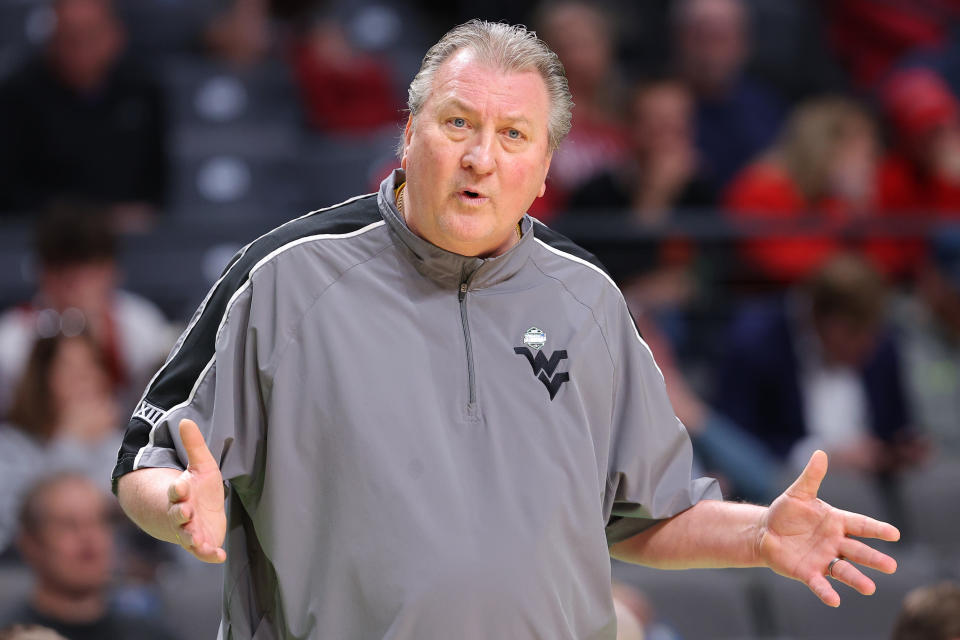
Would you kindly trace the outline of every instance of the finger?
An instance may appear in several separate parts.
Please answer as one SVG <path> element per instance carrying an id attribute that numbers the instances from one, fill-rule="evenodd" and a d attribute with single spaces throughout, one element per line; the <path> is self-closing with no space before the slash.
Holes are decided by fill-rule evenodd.
<path id="1" fill-rule="evenodd" d="M 900 533 L 898 529 L 892 525 L 860 514 L 849 512 L 844 512 L 844 525 L 847 535 L 850 535 L 863 538 L 874 538 L 890 542 L 894 542 L 900 540 Z"/>
<path id="2" fill-rule="evenodd" d="M 178 503 L 171 507 L 169 512 L 172 522 L 179 527 L 191 521 L 193 516 L 193 509 L 191 505 L 187 503 Z"/>
<path id="3" fill-rule="evenodd" d="M 199 428 L 194 421 L 187 419 L 182 419 L 179 425 L 180 437 L 187 455 L 188 462 L 188 466 L 201 471 L 204 471 L 217 466 L 212 454 L 206 445 L 204 438 Z"/>
<path id="4" fill-rule="evenodd" d="M 168 490 L 168 498 L 171 503 L 178 503 L 187 499 L 189 495 L 189 483 L 187 479 L 183 474 L 169 485 Z"/>
<path id="5" fill-rule="evenodd" d="M 838 594 L 833 588 L 825 576 L 816 573 L 807 583 L 808 586 L 819 599 L 827 605 L 833 607 L 838 607 L 840 603 L 840 598 Z"/>
<path id="6" fill-rule="evenodd" d="M 226 557 L 226 552 L 220 547 L 215 547 L 212 545 L 207 544 L 199 549 L 190 549 L 194 556 L 204 562 L 217 564 L 225 562 Z"/>
<path id="7" fill-rule="evenodd" d="M 871 595 L 876 591 L 876 587 L 873 581 L 865 575 L 851 563 L 845 559 L 842 559 L 835 563 L 832 570 L 832 577 L 837 580 L 849 586 L 864 595 Z"/>
<path id="8" fill-rule="evenodd" d="M 839 548 L 841 554 L 845 559 L 858 564 L 887 574 L 891 574 L 895 572 L 897 568 L 897 563 L 895 559 L 857 540 L 847 538 L 841 544 Z"/>
<path id="9" fill-rule="evenodd" d="M 804 498 L 816 498 L 821 484 L 827 472 L 828 462 L 826 453 L 821 450 L 817 450 L 812 455 L 806 466 L 800 475 L 789 488 L 787 492 L 794 496 Z"/>

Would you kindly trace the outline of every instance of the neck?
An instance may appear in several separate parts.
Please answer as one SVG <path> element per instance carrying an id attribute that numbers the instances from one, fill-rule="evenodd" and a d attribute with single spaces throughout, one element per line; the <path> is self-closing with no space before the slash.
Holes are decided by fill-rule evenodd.
<path id="1" fill-rule="evenodd" d="M 41 580 L 34 592 L 31 601 L 34 608 L 39 612 L 50 618 L 68 623 L 87 623 L 92 622 L 100 618 L 106 613 L 107 607 L 105 595 L 102 590 L 92 590 L 83 594 L 73 593 L 63 590 L 57 589 Z"/>

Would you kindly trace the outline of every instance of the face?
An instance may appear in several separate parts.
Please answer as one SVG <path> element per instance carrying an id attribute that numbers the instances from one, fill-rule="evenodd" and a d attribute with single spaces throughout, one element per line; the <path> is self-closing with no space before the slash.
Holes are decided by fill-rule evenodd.
<path id="1" fill-rule="evenodd" d="M 685 89 L 678 85 L 665 84 L 647 89 L 634 98 L 631 114 L 630 133 L 633 146 L 641 155 L 666 150 L 692 147 L 693 141 L 691 100 Z"/>
<path id="2" fill-rule="evenodd" d="M 431 93 L 417 116 L 408 120 L 401 166 L 406 171 L 407 185 L 404 191 L 405 217 L 411 230 L 437 246 L 462 255 L 485 257 L 502 253 L 515 243 L 517 224 L 535 198 L 543 195 L 551 157 L 548 141 L 549 100 L 545 83 L 538 72 L 503 72 L 475 61 L 473 52 L 461 51 L 446 61 L 436 73 Z"/>
<path id="3" fill-rule="evenodd" d="M 41 272 L 41 289 L 53 307 L 61 311 L 74 306 L 90 316 L 98 316 L 106 313 L 111 304 L 117 282 L 116 264 L 111 260 L 98 260 L 85 263 L 58 267 L 44 267 Z"/>
<path id="4" fill-rule="evenodd" d="M 56 7 L 56 28 L 51 40 L 50 49 L 54 63 L 66 83 L 78 89 L 90 89 L 101 83 L 123 47 L 123 35 L 118 22 L 111 13 L 107 3 L 102 0 L 62 0 Z"/>
<path id="5" fill-rule="evenodd" d="M 107 503 L 100 491 L 88 481 L 69 479 L 50 487 L 40 498 L 37 530 L 33 533 L 23 533 L 21 540 L 21 550 L 42 583 L 59 591 L 79 595 L 100 591 L 106 587 L 111 575 L 113 551 L 113 539 Z"/>
<path id="6" fill-rule="evenodd" d="M 49 384 L 50 394 L 55 406 L 61 407 L 73 401 L 94 398 L 101 398 L 110 391 L 106 374 L 91 345 L 84 337 L 62 339 L 58 346 L 52 362 L 49 374 Z"/>
<path id="7" fill-rule="evenodd" d="M 721 90 L 738 74 L 745 57 L 747 48 L 745 19 L 742 6 L 736 0 L 696 0 L 689 5 L 677 38 L 684 73 L 693 85 L 704 91 Z"/>
<path id="8" fill-rule="evenodd" d="M 610 73 L 612 50 L 610 39 L 602 22 L 602 17 L 589 5 L 570 4 L 563 5 L 552 11 L 544 30 L 546 39 L 562 61 L 571 86 L 587 88 L 605 80 Z"/>

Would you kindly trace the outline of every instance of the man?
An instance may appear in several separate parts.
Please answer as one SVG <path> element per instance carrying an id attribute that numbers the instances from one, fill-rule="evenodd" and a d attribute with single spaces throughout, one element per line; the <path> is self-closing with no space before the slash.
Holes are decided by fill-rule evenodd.
<path id="1" fill-rule="evenodd" d="M 170 636 L 155 621 L 118 613 L 109 608 L 109 592 L 114 554 L 113 534 L 108 503 L 103 492 L 83 475 L 63 473 L 40 480 L 28 493 L 21 508 L 20 531 L 17 542 L 21 554 L 35 574 L 35 583 L 29 600 L 0 615 L 0 628 L 12 624 L 36 624 L 53 630 L 72 640 L 170 640 Z"/>
<path id="2" fill-rule="evenodd" d="M 902 380 L 900 343 L 884 324 L 886 314 L 885 287 L 882 277 L 864 258 L 847 253 L 828 260 L 811 277 L 782 300 L 746 307 L 737 315 L 724 341 L 726 346 L 717 377 L 716 406 L 721 412 L 758 438 L 773 456 L 800 469 L 814 450 L 823 448 L 836 462 L 851 469 L 872 473 L 899 470 L 914 463 L 916 442 Z"/>
<path id="3" fill-rule="evenodd" d="M 844 534 L 898 538 L 894 527 L 832 509 L 814 498 L 827 464 L 821 452 L 796 484 L 771 509 L 723 503 L 712 480 L 691 480 L 691 446 L 668 404 L 662 378 L 633 326 L 621 294 L 589 255 L 522 213 L 544 189 L 550 158 L 570 124 L 570 100 L 559 59 L 533 34 L 520 27 L 472 21 L 450 31 L 429 52 L 411 85 L 400 167 L 378 192 L 290 222 L 244 248 L 211 292 L 131 420 L 114 474 L 120 504 L 136 523 L 156 537 L 179 544 L 205 562 L 228 562 L 222 638 L 336 638 L 615 638 L 608 555 L 662 567 L 764 565 L 807 582 L 831 606 L 840 603 L 826 572 L 868 594 L 874 585 L 840 555 L 892 572 L 896 563 Z M 224 514 L 223 480 L 229 481 L 229 507 Z"/>
<path id="4" fill-rule="evenodd" d="M 771 143 L 778 132 L 783 114 L 783 107 L 770 91 L 745 76 L 744 69 L 751 43 L 748 9 L 742 0 L 682 0 L 672 4 L 675 70 L 691 89 L 695 99 L 694 118 L 698 149 L 703 160 L 705 173 L 711 177 L 714 190 L 721 191 L 742 167 Z"/>
<path id="5" fill-rule="evenodd" d="M 147 73 L 133 66 L 124 55 L 126 39 L 124 29 L 114 12 L 111 0 L 58 0 L 53 3 L 56 21 L 45 50 L 12 76 L 0 88 L 0 178 L 0 211 L 30 214 L 58 198 L 81 197 L 110 207 L 118 224 L 134 229 L 150 224 L 153 210 L 161 204 L 166 184 L 165 126 L 162 95 Z"/>

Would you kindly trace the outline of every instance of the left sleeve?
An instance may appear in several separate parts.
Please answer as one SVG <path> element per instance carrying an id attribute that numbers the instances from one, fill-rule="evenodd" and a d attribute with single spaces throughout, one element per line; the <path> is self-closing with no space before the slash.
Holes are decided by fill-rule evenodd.
<path id="1" fill-rule="evenodd" d="M 717 481 L 710 478 L 694 479 L 692 473 L 693 457 L 692 446 L 686 430 L 675 415 L 668 398 L 663 376 L 656 364 L 650 350 L 640 337 L 623 299 L 619 296 L 619 308 L 608 326 L 608 339 L 616 361 L 615 383 L 608 470 L 604 500 L 604 514 L 607 519 L 606 532 L 608 546 L 622 541 L 659 521 L 680 513 L 703 499 L 723 500 Z"/>

